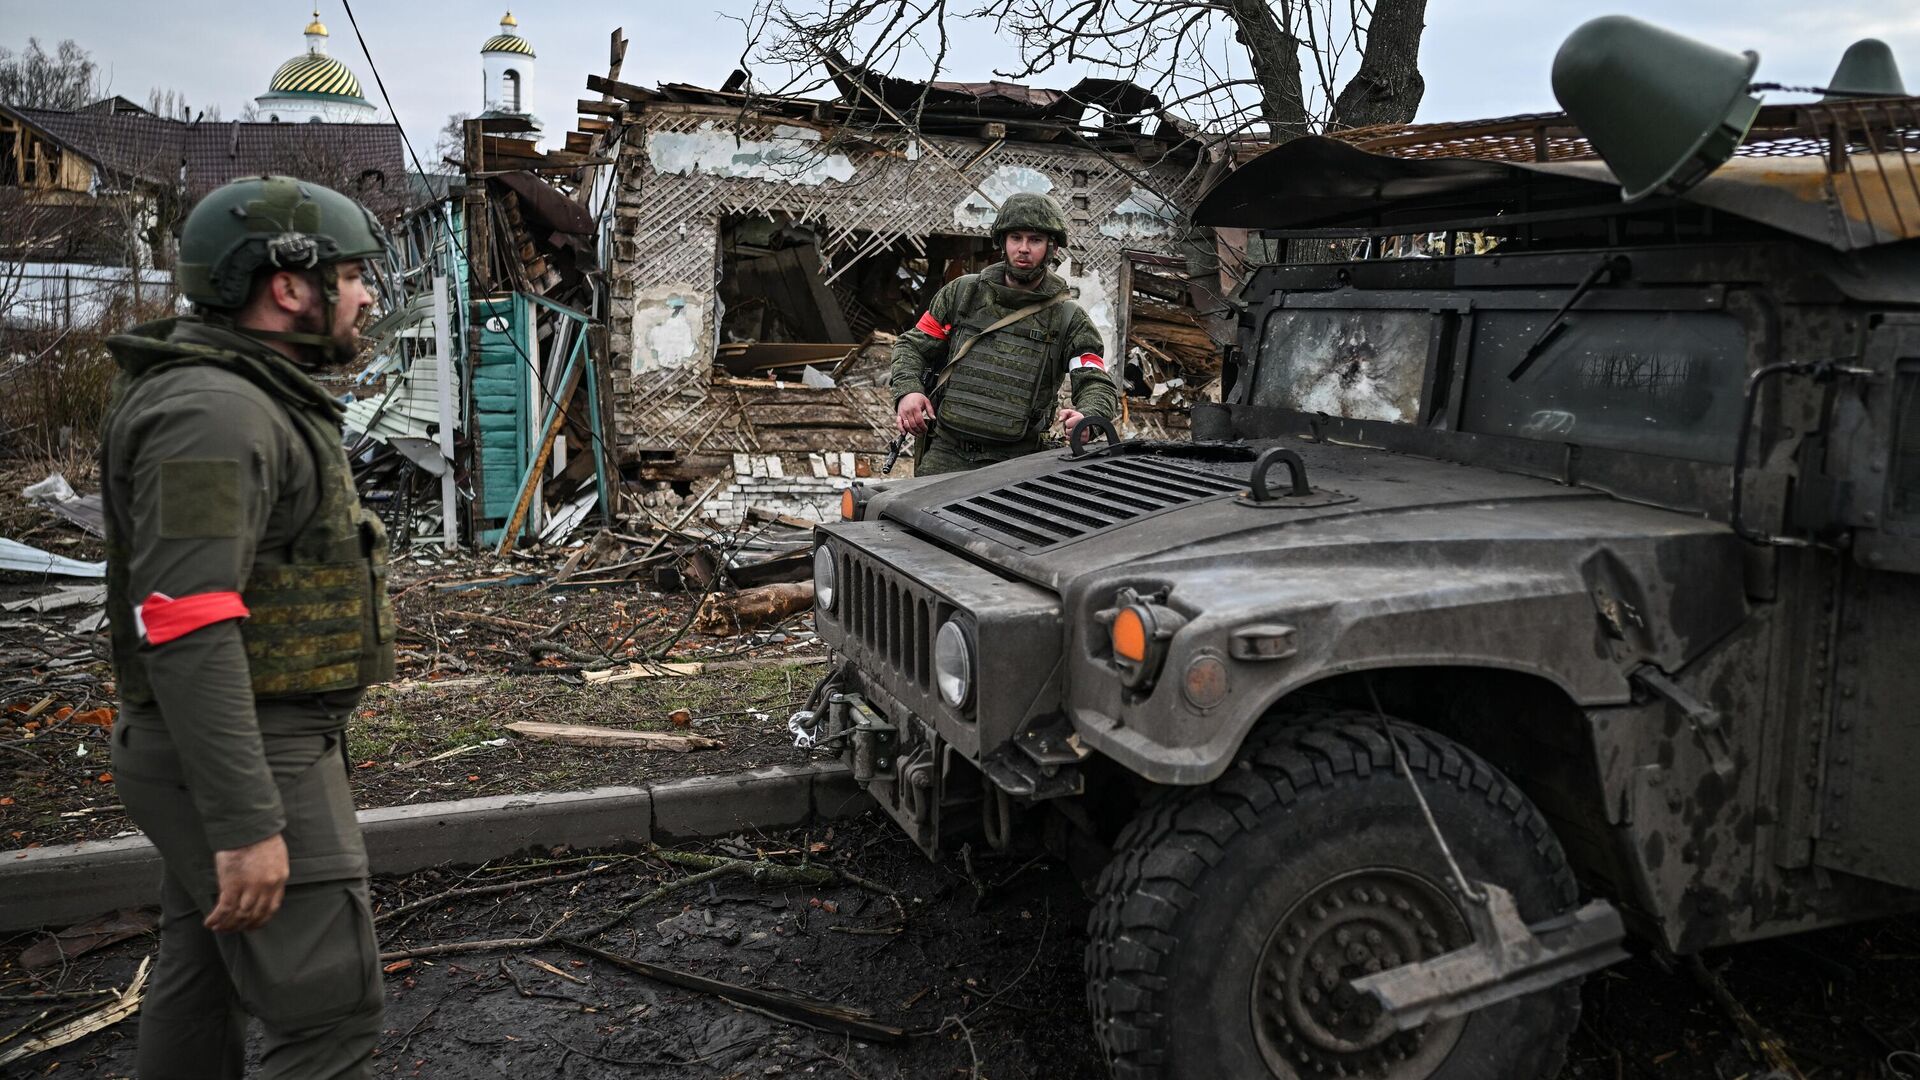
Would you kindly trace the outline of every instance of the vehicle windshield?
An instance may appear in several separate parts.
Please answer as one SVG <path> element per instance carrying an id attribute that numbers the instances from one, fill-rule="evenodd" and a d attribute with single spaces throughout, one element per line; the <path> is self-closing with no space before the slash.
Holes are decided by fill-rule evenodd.
<path id="1" fill-rule="evenodd" d="M 1434 309 L 1431 302 L 1383 307 L 1375 295 L 1362 307 L 1340 308 L 1314 296 L 1312 307 L 1272 309 L 1262 332 L 1251 387 L 1251 404 L 1347 418 L 1402 423 L 1430 423 L 1422 393 L 1446 396 L 1448 387 L 1429 389 L 1427 367 L 1432 362 L 1459 389 L 1458 400 L 1436 404 L 1456 430 L 1648 453 L 1718 463 L 1731 462 L 1746 368 L 1746 332 L 1739 319 L 1719 310 L 1579 310 L 1518 380 L 1508 377 L 1552 317 L 1536 303 L 1501 305 L 1498 297 L 1475 297 L 1471 313 Z"/>

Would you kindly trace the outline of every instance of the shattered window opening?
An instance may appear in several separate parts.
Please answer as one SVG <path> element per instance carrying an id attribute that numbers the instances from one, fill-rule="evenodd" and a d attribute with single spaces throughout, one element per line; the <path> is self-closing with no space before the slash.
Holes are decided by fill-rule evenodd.
<path id="1" fill-rule="evenodd" d="M 1280 310 L 1268 320 L 1259 349 L 1253 392 L 1254 404 L 1360 420 L 1412 422 L 1419 416 L 1420 393 L 1435 317 L 1423 310 Z"/>

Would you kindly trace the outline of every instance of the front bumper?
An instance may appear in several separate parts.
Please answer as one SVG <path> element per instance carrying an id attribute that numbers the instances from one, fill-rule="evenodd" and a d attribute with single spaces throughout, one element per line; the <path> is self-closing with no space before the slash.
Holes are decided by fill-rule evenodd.
<path id="1" fill-rule="evenodd" d="M 818 543 L 832 550 L 837 573 L 833 609 L 816 611 L 816 628 L 822 639 L 846 660 L 843 691 L 856 692 L 883 706 L 892 724 L 903 729 L 920 722 L 972 762 L 1014 736 L 1031 718 L 1060 711 L 1064 634 L 1058 598 L 1043 589 L 998 575 L 882 520 L 821 525 Z M 972 699 L 963 709 L 948 705 L 938 694 L 933 679 L 933 640 L 941 625 L 952 618 L 968 623 L 975 648 Z"/>

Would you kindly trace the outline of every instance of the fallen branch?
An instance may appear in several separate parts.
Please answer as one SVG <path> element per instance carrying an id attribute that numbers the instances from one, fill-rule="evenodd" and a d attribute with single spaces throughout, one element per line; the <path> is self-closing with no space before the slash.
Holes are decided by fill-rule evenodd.
<path id="1" fill-rule="evenodd" d="M 529 879 L 478 886 L 452 888 L 433 895 L 403 904 L 377 915 L 375 919 L 376 924 L 416 911 L 456 899 L 513 892 L 523 888 L 540 887 L 582 879 L 603 872 L 631 859 L 631 856 L 618 856 L 605 863 L 582 870 L 543 878 Z"/>
<path id="2" fill-rule="evenodd" d="M 5 1064 L 77 1041 L 126 1019 L 139 1010 L 152 957 L 143 959 L 129 986 L 116 995 L 114 1001 L 90 1013 L 57 1026 L 0 1054 L 0 1066 Z"/>
<path id="3" fill-rule="evenodd" d="M 907 1036 L 905 1029 L 873 1021 L 867 1012 L 789 993 L 746 987 L 618 955 L 567 937 L 561 943 L 582 953 L 673 986 L 711 994 L 744 1006 L 758 1007 L 783 1018 L 878 1042 L 899 1042 Z"/>
<path id="4" fill-rule="evenodd" d="M 646 750 L 658 750 L 685 753 L 693 750 L 722 748 L 726 745 L 720 740 L 696 735 L 625 730 L 589 725 L 554 724 L 532 721 L 520 721 L 506 725 L 506 730 L 524 738 L 573 746 L 596 747 L 616 747 Z"/>
<path id="5" fill-rule="evenodd" d="M 457 621 L 477 623 L 536 633 L 544 633 L 546 628 L 537 624 L 509 618 L 481 613 L 457 611 L 438 612 L 438 617 Z"/>
<path id="6" fill-rule="evenodd" d="M 814 604 L 814 589 L 811 581 L 762 586 L 725 597 L 710 597 L 702 607 L 692 628 L 698 632 L 718 636 L 728 636 L 747 631 L 765 624 L 775 623 L 811 609 Z"/>
<path id="7" fill-rule="evenodd" d="M 756 882 L 771 880 L 776 883 L 819 885 L 838 880 L 890 897 L 897 896 L 897 891 L 881 883 L 841 869 L 816 865 L 789 867 L 764 859 L 748 860 L 652 847 L 650 853 L 666 862 L 687 866 L 751 873 Z"/>
<path id="8" fill-rule="evenodd" d="M 1764 1027 L 1734 996 L 1723 980 L 1696 955 L 1687 957 L 1687 965 L 1690 972 L 1732 1021 L 1753 1054 L 1778 1074 L 1791 1080 L 1805 1080 L 1804 1074 L 1788 1054 L 1780 1037 Z"/>

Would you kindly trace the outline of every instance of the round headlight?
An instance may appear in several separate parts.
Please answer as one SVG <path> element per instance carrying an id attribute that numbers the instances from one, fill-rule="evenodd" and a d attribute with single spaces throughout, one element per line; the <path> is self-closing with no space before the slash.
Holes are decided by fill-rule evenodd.
<path id="1" fill-rule="evenodd" d="M 965 706 L 970 697 L 973 665 L 972 648 L 966 629 L 957 621 L 950 620 L 943 624 L 937 634 L 934 649 L 934 666 L 937 686 L 942 699 L 956 709 Z"/>
<path id="2" fill-rule="evenodd" d="M 832 611 L 835 593 L 836 575 L 834 555 L 829 547 L 822 545 L 816 549 L 813 564 L 813 579 L 815 592 L 816 606 L 819 610 Z"/>

